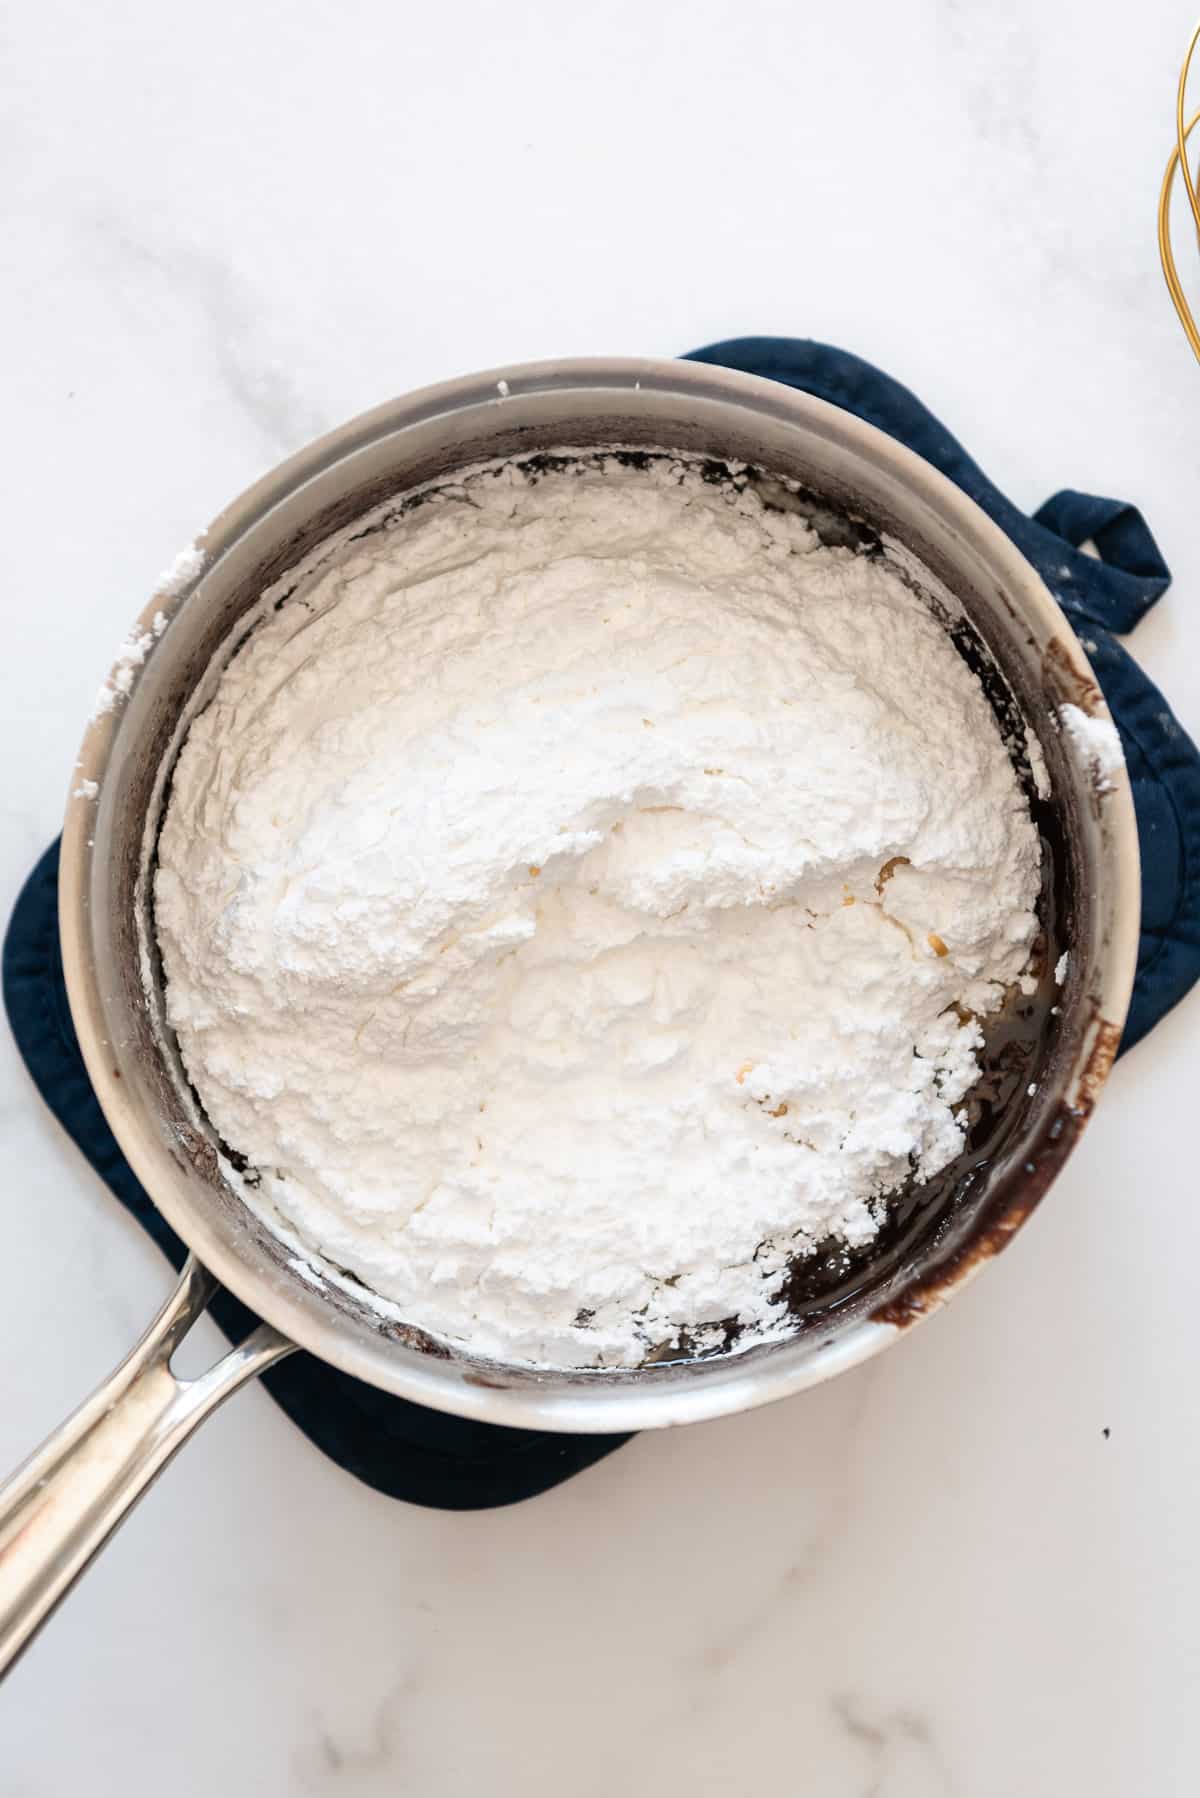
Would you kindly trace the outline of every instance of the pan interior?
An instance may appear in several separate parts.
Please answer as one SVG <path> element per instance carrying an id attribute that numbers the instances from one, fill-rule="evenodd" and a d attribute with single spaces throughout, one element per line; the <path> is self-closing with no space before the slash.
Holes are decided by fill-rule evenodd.
<path id="1" fill-rule="evenodd" d="M 1041 932 L 1032 963 L 1038 989 L 1030 996 L 1014 995 L 989 1026 L 981 1079 L 969 1095 L 967 1147 L 952 1164 L 923 1186 L 911 1185 L 890 1201 L 888 1219 L 874 1242 L 856 1254 L 833 1242 L 795 1263 L 786 1290 L 796 1338 L 822 1344 L 892 1301 L 933 1256 L 952 1255 L 975 1231 L 998 1178 L 1010 1170 L 1043 1110 L 1064 1050 L 1054 966 L 1079 929 L 1076 831 L 1068 806 L 1040 796 L 1029 761 L 1027 725 L 1039 739 L 1052 771 L 1059 755 L 1057 734 L 1044 729 L 1047 697 L 1036 689 L 986 596 L 963 589 L 961 578 L 911 526 L 811 468 L 761 456 L 761 445 L 696 438 L 696 427 L 680 419 L 667 436 L 657 420 L 599 417 L 541 445 L 490 435 L 412 462 L 405 471 L 362 469 L 360 479 L 325 506 L 295 508 L 295 524 L 271 514 L 241 539 L 211 577 L 224 576 L 202 615 L 203 585 L 186 603 L 196 609 L 186 655 L 159 686 L 157 703 L 140 725 L 141 753 L 127 765 L 121 799 L 144 828 L 114 834 L 130 850 L 108 896 L 113 929 L 135 932 L 121 947 L 129 1009 L 138 1019 L 138 1060 L 175 1160 L 203 1187 L 233 1237 L 252 1237 L 255 1256 L 289 1284 L 298 1280 L 296 1249 L 267 1228 L 247 1201 L 236 1152 L 218 1139 L 187 1082 L 164 1014 L 162 972 L 152 927 L 150 892 L 155 847 L 175 757 L 191 720 L 210 697 L 221 670 L 253 629 L 265 588 L 286 595 L 288 572 L 337 533 L 353 533 L 376 506 L 414 503 L 414 495 L 475 461 L 584 454 L 618 444 L 623 454 L 700 456 L 712 479 L 729 478 L 731 463 L 773 503 L 802 506 L 824 539 L 881 557 L 899 540 L 909 574 L 983 684 L 1042 840 Z M 544 1371 L 496 1366 L 409 1326 L 369 1294 L 352 1275 L 325 1266 L 321 1300 L 354 1326 L 422 1356 L 459 1363 L 481 1380 L 536 1381 Z M 555 1377 L 570 1381 L 670 1380 L 702 1370 L 684 1345 L 665 1345 L 642 1370 L 564 1370 Z M 756 1360 L 778 1355 L 789 1343 L 741 1347 L 732 1323 L 718 1359 Z M 1051 790 L 1070 794 L 1071 783 L 1059 777 Z M 154 661 L 177 635 L 174 623 Z"/>

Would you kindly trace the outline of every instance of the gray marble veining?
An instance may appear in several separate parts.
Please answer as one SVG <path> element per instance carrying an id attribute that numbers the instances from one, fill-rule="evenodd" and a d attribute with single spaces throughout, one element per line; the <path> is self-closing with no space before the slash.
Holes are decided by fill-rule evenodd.
<path id="1" fill-rule="evenodd" d="M 1152 218 L 1187 16 L 1163 0 L 1103 18 L 1074 6 L 983 13 L 961 0 L 876 10 L 701 4 L 399 8 L 156 7 L 17 0 L 5 23 L 0 130 L 13 187 L 0 306 L 6 362 L 0 661 L 0 889 L 6 904 L 58 820 L 90 699 L 154 575 L 232 494 L 325 424 L 421 381 L 543 354 L 677 350 L 745 330 L 816 335 L 860 351 L 912 385 L 1022 504 L 1069 484 L 1136 499 L 1157 530 L 1178 582 L 1134 644 L 1193 732 L 1200 727 L 1200 549 L 1194 483 L 1200 380 L 1157 283 Z M 1120 1068 L 1078 1157 L 1014 1249 L 946 1313 L 879 1363 L 779 1408 L 634 1444 L 561 1490 L 516 1510 L 471 1516 L 406 1509 L 361 1488 L 313 1453 L 259 1391 L 240 1395 L 166 1476 L 5 1687 L 3 1790 L 19 1798 L 221 1792 L 359 1798 L 612 1798 L 752 1798 L 1061 1798 L 1191 1798 L 1200 1757 L 1195 1618 L 1200 1602 L 1195 1274 L 1200 1239 L 1188 1154 L 1200 1001 L 1193 998 Z M 13 1464 L 120 1353 L 167 1288 L 163 1263 L 39 1110 L 10 1044 L 0 1040 L 0 1115 L 6 1150 L 0 1457 Z"/>

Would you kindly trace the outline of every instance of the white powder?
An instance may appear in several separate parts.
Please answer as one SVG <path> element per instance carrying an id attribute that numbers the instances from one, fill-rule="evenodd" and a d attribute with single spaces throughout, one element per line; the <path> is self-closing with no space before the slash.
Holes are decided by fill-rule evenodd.
<path id="1" fill-rule="evenodd" d="M 92 714 L 93 720 L 111 711 L 119 700 L 127 697 L 131 690 L 137 669 L 141 667 L 160 632 L 153 630 L 149 632 L 132 632 L 120 645 L 114 658 L 114 668 L 109 678 L 100 689 L 94 702 Z"/>
<path id="2" fill-rule="evenodd" d="M 1041 744 L 1036 734 L 1027 724 L 1024 730 L 1026 753 L 1029 763 L 1036 793 L 1039 799 L 1046 800 L 1051 797 L 1053 790 L 1051 779 Z"/>
<path id="3" fill-rule="evenodd" d="M 1125 767 L 1124 755 L 1118 732 L 1109 720 L 1091 716 L 1075 705 L 1068 704 L 1059 707 L 1059 717 L 1081 756 L 1088 766 L 1097 792 L 1109 791 L 1112 786 L 1112 776 Z"/>
<path id="4" fill-rule="evenodd" d="M 143 664 L 149 652 L 166 631 L 170 620 L 160 608 L 153 615 L 149 632 L 134 631 L 122 642 L 115 655 L 113 672 L 97 693 L 91 714 L 93 721 L 107 714 L 131 692 L 136 672 Z M 194 543 L 182 551 L 159 577 L 155 591 L 167 597 L 177 597 L 187 584 L 198 575 L 204 564 L 206 554 Z"/>
<path id="5" fill-rule="evenodd" d="M 206 1111 L 260 1178 L 250 1197 L 304 1250 L 356 1275 L 412 1323 L 500 1357 L 546 1364 L 635 1363 L 663 1345 L 713 1346 L 732 1317 L 752 1340 L 787 1329 L 780 1289 L 789 1261 L 831 1236 L 852 1247 L 870 1241 L 897 1186 L 938 1172 L 963 1146 L 957 1109 L 977 1074 L 981 1029 L 954 1009 L 986 1014 L 1024 971 L 1035 928 L 1038 840 L 988 703 L 942 627 L 888 561 L 823 547 L 803 517 L 664 461 L 648 472 L 593 460 L 532 479 L 513 467 L 484 469 L 317 564 L 235 657 L 182 749 L 160 844 L 155 893 L 170 1020 Z"/>
<path id="6" fill-rule="evenodd" d="M 297 1256 L 291 1256 L 289 1260 L 289 1265 L 296 1274 L 307 1283 L 318 1288 L 323 1286 L 324 1282 L 319 1272 L 308 1262 Z"/>
<path id="7" fill-rule="evenodd" d="M 155 591 L 167 597 L 176 597 L 200 575 L 205 563 L 205 551 L 194 541 L 185 547 L 160 574 L 155 586 Z"/>

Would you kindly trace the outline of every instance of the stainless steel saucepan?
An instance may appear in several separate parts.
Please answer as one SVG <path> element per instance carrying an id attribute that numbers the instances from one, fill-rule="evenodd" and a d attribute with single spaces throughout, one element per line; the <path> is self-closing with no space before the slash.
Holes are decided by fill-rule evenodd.
<path id="1" fill-rule="evenodd" d="M 916 456 L 850 414 L 769 381 L 695 363 L 606 359 L 534 364 L 442 384 L 379 407 L 301 451 L 235 501 L 202 538 L 203 566 L 180 590 L 153 596 L 138 624 L 145 660 L 125 659 L 115 704 L 89 725 L 71 786 L 61 854 L 60 929 L 72 1013 L 91 1081 L 123 1153 L 169 1223 L 193 1252 L 179 1285 L 126 1361 L 0 1491 L 0 1669 L 16 1657 L 92 1556 L 196 1425 L 246 1380 L 300 1346 L 350 1374 L 423 1405 L 497 1424 L 579 1432 L 639 1430 L 715 1417 L 797 1392 L 876 1354 L 965 1283 L 1020 1228 L 1076 1141 L 1115 1054 L 1133 980 L 1139 917 L 1138 851 L 1130 787 L 1120 773 L 1102 791 L 1055 710 L 1065 703 L 1107 716 L 1088 664 L 1060 609 L 1012 544 L 964 494 Z M 1045 1005 L 1016 1085 L 996 1086 L 988 1142 L 900 1220 L 886 1248 L 848 1289 L 796 1291 L 797 1333 L 787 1341 L 699 1360 L 617 1371 L 537 1371 L 488 1362 L 389 1322 L 349 1285 L 312 1285 L 223 1177 L 214 1144 L 188 1096 L 165 1022 L 148 918 L 148 873 L 174 749 L 214 678 L 214 656 L 262 590 L 324 538 L 387 497 L 485 458 L 608 444 L 671 448 L 749 464 L 800 481 L 834 520 L 852 518 L 901 544 L 963 607 L 962 649 L 977 658 L 1002 721 L 1025 723 L 1041 742 L 1053 794 L 1038 810 L 1052 870 L 1048 947 L 1070 947 L 1069 977 L 1056 1006 Z M 178 1379 L 170 1357 L 221 1282 L 266 1321 L 200 1379 Z"/>

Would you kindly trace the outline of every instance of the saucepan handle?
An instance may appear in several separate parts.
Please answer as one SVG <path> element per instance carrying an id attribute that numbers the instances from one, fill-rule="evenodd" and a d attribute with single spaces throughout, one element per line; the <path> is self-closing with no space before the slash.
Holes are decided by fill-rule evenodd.
<path id="1" fill-rule="evenodd" d="M 171 1355 L 219 1289 L 217 1281 L 196 1259 L 189 1258 L 175 1290 L 126 1359 L 0 1489 L 0 1678 L 7 1671 L 84 1569 L 191 1432 L 236 1388 L 294 1350 L 294 1343 L 264 1323 L 204 1374 L 190 1381 L 178 1378 L 170 1367 Z"/>

